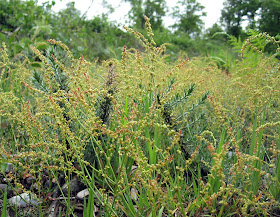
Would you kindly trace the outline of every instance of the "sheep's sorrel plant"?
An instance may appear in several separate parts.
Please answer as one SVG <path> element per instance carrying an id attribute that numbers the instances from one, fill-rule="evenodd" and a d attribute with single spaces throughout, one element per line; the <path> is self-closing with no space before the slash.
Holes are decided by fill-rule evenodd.
<path id="1" fill-rule="evenodd" d="M 91 190 L 90 202 L 95 194 L 95 203 L 99 203 L 101 211 L 107 216 L 118 216 L 120 212 L 128 216 L 140 216 L 145 215 L 156 216 L 162 213 L 185 213 L 180 188 L 184 188 L 184 172 L 194 159 L 196 151 L 186 164 L 179 142 L 181 138 L 180 129 L 182 119 L 186 114 L 177 119 L 176 106 L 181 103 L 184 109 L 189 108 L 182 103 L 189 99 L 194 89 L 190 83 L 180 84 L 176 74 L 188 60 L 181 62 L 175 66 L 167 65 L 164 61 L 165 46 L 156 47 L 153 40 L 151 28 L 147 17 L 147 31 L 150 41 L 137 32 L 133 32 L 146 49 L 144 53 L 124 47 L 122 61 L 110 60 L 97 67 L 82 58 L 75 60 L 66 45 L 54 40 L 49 40 L 50 47 L 44 51 L 45 55 L 34 47 L 30 47 L 40 61 L 35 69 L 28 59 L 22 63 L 10 62 L 3 44 L 1 65 L 5 71 L 1 76 L 1 122 L 10 125 L 12 132 L 0 131 L 6 136 L 2 138 L 2 158 L 13 165 L 15 171 L 7 175 L 16 194 L 26 190 L 37 194 L 40 210 L 48 202 L 50 193 L 60 191 L 64 199 L 66 215 L 73 214 L 75 209 L 70 197 L 73 193 L 70 188 L 66 192 L 61 188 L 64 182 L 70 186 L 72 179 L 77 179 Z M 25 72 L 22 76 L 17 78 L 19 85 L 14 87 L 12 75 L 16 77 L 20 70 Z M 24 185 L 21 181 L 31 176 L 36 184 Z M 90 203 L 84 212 L 91 213 L 93 208 Z M 193 108 L 203 103 L 207 97 L 203 97 Z"/>
<path id="2" fill-rule="evenodd" d="M 48 40 L 49 47 L 42 51 L 31 46 L 36 64 L 24 56 L 15 62 L 8 57 L 6 47 L 3 43 L 0 52 L 0 146 L 0 163 L 1 169 L 0 184 L 5 182 L 15 195 L 19 195 L 24 192 L 33 196 L 36 200 L 34 207 L 41 216 L 46 216 L 51 204 L 55 204 L 56 216 L 75 216 L 83 204 L 80 215 L 95 216 L 94 212 L 98 211 L 101 216 L 198 216 L 271 215 L 279 212 L 280 163 L 279 158 L 280 139 L 279 124 L 279 77 L 276 59 L 271 65 L 270 58 L 260 54 L 254 66 L 248 63 L 249 59 L 235 63 L 227 74 L 220 70 L 214 62 L 205 58 L 199 58 L 180 60 L 174 63 L 166 63 L 165 45 L 157 46 L 153 38 L 153 33 L 149 21 L 146 16 L 146 37 L 138 32 L 128 28 L 125 29 L 134 35 L 142 45 L 143 52 L 124 46 L 121 60 L 114 59 L 92 63 L 85 60 L 83 56 L 76 60 L 66 45 L 56 40 Z M 87 188 L 89 196 L 78 203 L 76 200 L 78 191 Z M 5 198 L 4 203 L 16 213 L 21 214 Z M 12 165 L 12 169 L 8 169 L 7 164 Z M 246 69 L 251 72 L 242 74 Z"/>

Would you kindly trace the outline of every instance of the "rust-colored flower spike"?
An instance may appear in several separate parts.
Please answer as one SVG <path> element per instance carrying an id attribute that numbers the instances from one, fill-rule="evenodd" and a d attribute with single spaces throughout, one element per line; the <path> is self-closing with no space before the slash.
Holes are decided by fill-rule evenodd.
<path id="1" fill-rule="evenodd" d="M 151 41 L 152 46 L 155 46 L 156 44 L 153 38 L 154 34 L 152 30 L 151 23 L 150 25 L 150 20 L 145 14 L 144 19 L 146 20 L 145 24 L 147 32 L 147 34 Z"/>
<path id="2" fill-rule="evenodd" d="M 210 153 L 213 153 L 215 150 L 214 146 L 209 142 L 207 146 L 207 150 L 208 149 Z"/>
<path id="3" fill-rule="evenodd" d="M 83 56 L 82 53 L 80 58 L 81 62 L 84 62 L 85 61 Z"/>
<path id="4" fill-rule="evenodd" d="M 140 33 L 139 32 L 125 26 L 123 28 L 135 36 L 139 41 L 144 48 L 150 47 L 148 46 L 149 44 L 148 39 L 147 39 Z"/>
<path id="5" fill-rule="evenodd" d="M 278 47 L 276 50 L 276 52 L 279 51 L 279 43 L 280 41 L 277 41 L 275 37 L 270 36 L 268 33 L 264 32 L 265 33 L 260 33 L 256 35 L 251 36 L 251 37 L 245 40 L 245 42 L 242 47 L 241 51 L 242 55 L 242 60 L 244 57 L 244 55 L 246 48 L 250 47 L 251 49 L 260 54 L 263 56 L 265 56 L 264 52 L 252 43 L 254 41 L 260 39 L 266 39 L 266 43 L 268 43 L 270 42 Z"/>
<path id="6" fill-rule="evenodd" d="M 66 45 L 60 41 L 56 41 L 55 39 L 48 39 L 50 40 L 45 40 L 48 42 L 52 44 L 58 45 L 59 46 L 63 48 L 67 53 L 67 54 L 71 61 L 75 58 L 74 57 L 72 53 Z"/>
<path id="7" fill-rule="evenodd" d="M 7 47 L 5 43 L 3 41 L 2 43 L 2 48 L 0 48 L 0 53 L 2 57 L 5 57 L 1 59 L 3 60 L 3 61 L 1 65 L 0 66 L 1 67 L 6 66 L 4 65 L 9 65 L 10 61 L 9 59 Z"/>
<path id="8" fill-rule="evenodd" d="M 127 47 L 125 44 L 123 47 L 122 55 L 122 59 L 125 60 L 127 55 Z"/>

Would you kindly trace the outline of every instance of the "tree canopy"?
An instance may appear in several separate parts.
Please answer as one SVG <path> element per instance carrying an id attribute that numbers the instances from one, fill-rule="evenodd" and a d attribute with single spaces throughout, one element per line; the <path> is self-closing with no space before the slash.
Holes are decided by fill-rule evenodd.
<path id="1" fill-rule="evenodd" d="M 144 17 L 145 15 L 150 18 L 150 22 L 154 29 L 159 29 L 163 27 L 163 18 L 166 14 L 166 1 L 164 0 L 124 0 L 125 2 L 129 2 L 131 5 L 131 9 L 129 12 L 129 17 L 131 21 L 133 26 L 142 29 L 144 29 L 145 25 L 145 21 Z"/>
<path id="2" fill-rule="evenodd" d="M 177 21 L 172 27 L 178 32 L 178 31 L 188 35 L 195 34 L 197 35 L 201 33 L 204 23 L 202 19 L 203 16 L 206 16 L 206 12 L 203 12 L 204 6 L 203 6 L 195 0 L 179 0 L 177 4 L 173 11 L 173 17 L 178 20 Z"/>
<path id="3" fill-rule="evenodd" d="M 247 28 L 254 29 L 271 34 L 271 35 L 275 35 L 279 34 L 280 24 L 280 1 L 276 0 L 226 0 L 224 3 L 224 7 L 221 14 L 221 21 L 227 33 L 231 34 L 238 37 L 241 33 L 243 20 L 248 22 Z"/>

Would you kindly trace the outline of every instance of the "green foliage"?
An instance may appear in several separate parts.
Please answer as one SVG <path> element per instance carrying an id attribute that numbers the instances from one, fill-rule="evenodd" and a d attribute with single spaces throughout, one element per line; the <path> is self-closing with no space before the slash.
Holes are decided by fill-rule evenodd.
<path id="1" fill-rule="evenodd" d="M 1 23 L 0 23 L 2 31 L 0 32 L 1 41 L 5 41 L 10 49 L 9 50 L 11 55 L 16 58 L 20 58 L 19 54 L 29 54 L 28 51 L 29 45 L 33 44 L 38 45 L 44 42 L 42 35 L 49 35 L 52 31 L 52 27 L 48 23 L 50 16 L 48 14 L 51 7 L 50 5 L 47 5 L 45 10 L 43 7 L 37 6 L 37 2 L 32 0 L 26 1 L 17 0 L 15 1 L 8 1 L 0 1 L 0 15 Z"/>
<path id="2" fill-rule="evenodd" d="M 224 7 L 222 10 L 221 22 L 225 25 L 226 31 L 229 34 L 233 35 L 237 37 L 243 34 L 242 31 L 242 22 L 246 20 L 249 21 L 247 28 L 253 29 L 257 29 L 262 32 L 266 32 L 272 35 L 276 36 L 279 32 L 280 23 L 279 22 L 279 13 L 280 5 L 279 1 L 271 0 L 266 0 L 262 1 L 258 0 L 240 0 L 236 1 L 230 0 L 224 1 Z"/>
<path id="3" fill-rule="evenodd" d="M 66 8 L 57 13 L 52 12 L 51 9 L 55 2 L 46 3 L 42 6 L 38 6 L 36 1 L 25 1 L 17 0 L 18 4 L 13 4 L 13 1 L 2 1 L 2 6 L 0 11 L 3 15 L 2 31 L 0 34 L 0 40 L 5 41 L 9 49 L 9 55 L 20 59 L 19 53 L 32 58 L 32 53 L 29 49 L 30 44 L 39 49 L 43 48 L 47 49 L 45 40 L 52 38 L 62 41 L 68 45 L 76 59 L 82 53 L 85 58 L 93 60 L 94 59 L 105 60 L 112 56 L 121 59 L 122 46 L 134 47 L 141 50 L 142 48 L 133 37 L 123 31 L 123 29 L 120 25 L 108 20 L 108 13 L 88 19 L 77 10 L 74 3 L 68 3 Z M 188 2 L 189 8 L 187 7 L 182 11 L 177 8 L 173 14 L 178 20 L 178 26 L 174 27 L 179 31 L 173 32 L 163 26 L 163 19 L 168 11 L 164 1 L 130 1 L 132 7 L 129 20 L 130 24 L 143 34 L 145 35 L 144 26 L 145 22 L 144 15 L 148 16 L 152 25 L 155 30 L 155 41 L 160 44 L 164 43 L 168 43 L 172 44 L 167 51 L 170 55 L 170 60 L 173 61 L 181 51 L 187 52 L 189 56 L 197 56 L 209 49 L 205 42 L 198 38 L 194 39 L 193 36 L 198 36 L 201 32 L 203 24 L 200 17 L 206 14 L 200 13 L 202 9 L 201 5 L 195 2 Z M 17 22 L 7 15 L 7 10 L 11 14 L 25 18 Z M 34 11 L 33 16 L 26 16 L 27 12 Z"/>
<path id="4" fill-rule="evenodd" d="M 165 0 L 125 0 L 125 1 L 130 3 L 131 5 L 131 9 L 129 12 L 129 16 L 133 27 L 139 29 L 144 29 L 145 27 L 145 21 L 144 16 L 146 16 L 150 18 L 150 22 L 154 29 L 163 29 L 163 18 L 166 14 L 166 4 Z"/>
<path id="5" fill-rule="evenodd" d="M 222 13 L 221 20 L 225 25 L 227 33 L 233 35 L 237 37 L 242 33 L 242 29 L 241 25 L 246 15 L 249 22 L 249 26 L 250 28 L 254 28 L 256 27 L 256 23 L 257 11 L 259 9 L 260 5 L 260 1 L 258 0 L 239 0 L 237 1 L 229 0 L 224 2 L 224 8 L 222 9 Z"/>
<path id="6" fill-rule="evenodd" d="M 260 15 L 259 24 L 259 30 L 262 32 L 266 32 L 271 35 L 274 36 L 278 35 L 280 32 L 279 30 L 280 26 L 279 18 L 280 16 L 280 2 L 275 0 L 264 0 L 266 1 L 261 1 Z"/>
<path id="7" fill-rule="evenodd" d="M 107 15 L 103 15 L 99 17 L 95 17 L 90 20 L 85 19 L 75 7 L 74 3 L 68 3 L 66 8 L 56 14 L 51 11 L 52 4 L 48 3 L 43 6 L 38 6 L 35 0 L 26 1 L 16 0 L 17 4 L 13 1 L 1 1 L 0 13 L 1 17 L 1 28 L 0 39 L 6 42 L 9 49 L 9 55 L 14 56 L 18 55 L 20 53 L 26 55 L 30 58 L 32 54 L 29 49 L 29 45 L 34 45 L 38 48 L 46 45 L 45 40 L 52 38 L 63 41 L 68 44 L 76 57 L 82 52 L 84 56 L 90 59 L 94 59 L 98 57 L 102 60 L 107 59 L 114 54 L 119 58 L 121 55 L 121 49 L 125 43 L 128 44 L 132 43 L 125 33 L 121 30 L 117 24 L 108 21 Z"/>
<path id="8" fill-rule="evenodd" d="M 0 2 L 1 6 L 1 11 L 0 16 L 1 22 L 2 32 L 9 35 L 13 35 L 14 38 L 15 36 L 20 34 L 25 36 L 29 34 L 29 31 L 33 28 L 34 22 L 34 21 L 38 19 L 42 19 L 42 16 L 45 14 L 43 8 L 36 5 L 36 1 L 30 0 L 24 2 L 20 0 L 12 1 L 5 1 L 1 0 Z"/>
<path id="9" fill-rule="evenodd" d="M 178 6 L 175 7 L 173 11 L 173 17 L 178 20 L 175 22 L 177 23 L 172 26 L 175 30 L 177 34 L 186 34 L 189 36 L 198 36 L 201 32 L 203 24 L 204 24 L 201 18 L 202 16 L 206 16 L 206 12 L 203 12 L 204 6 L 203 6 L 195 0 L 181 0 L 183 1 L 178 1 Z"/>

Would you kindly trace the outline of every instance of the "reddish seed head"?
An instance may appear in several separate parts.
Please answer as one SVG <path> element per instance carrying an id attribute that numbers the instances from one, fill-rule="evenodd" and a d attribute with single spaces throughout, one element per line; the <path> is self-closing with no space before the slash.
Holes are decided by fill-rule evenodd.
<path id="1" fill-rule="evenodd" d="M 214 148 L 212 144 L 210 142 L 207 147 L 208 150 L 212 153 L 213 153 L 215 149 Z"/>

